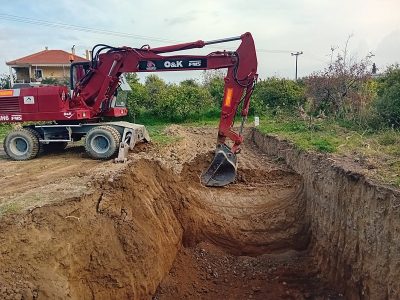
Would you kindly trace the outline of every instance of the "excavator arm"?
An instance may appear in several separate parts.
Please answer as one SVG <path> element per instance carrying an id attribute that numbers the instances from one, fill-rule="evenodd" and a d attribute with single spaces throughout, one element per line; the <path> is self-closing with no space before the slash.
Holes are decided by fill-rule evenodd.
<path id="1" fill-rule="evenodd" d="M 147 44 L 141 48 L 122 47 L 118 48 L 102 45 L 97 45 L 92 49 L 93 56 L 90 70 L 76 85 L 70 102 L 78 107 L 83 106 L 90 109 L 93 117 L 107 115 L 109 104 L 119 84 L 119 78 L 123 72 L 152 72 L 204 70 L 227 68 L 227 73 L 225 77 L 224 96 L 222 104 L 217 143 L 217 147 L 214 159 L 209 168 L 203 173 L 201 178 L 203 183 L 208 186 L 222 186 L 234 181 L 236 174 L 236 155 L 240 150 L 240 145 L 243 141 L 242 130 L 248 113 L 251 95 L 257 79 L 257 58 L 253 39 L 250 33 L 246 33 L 241 36 L 211 41 L 199 41 L 154 48 L 150 48 Z M 241 40 L 239 47 L 234 51 L 214 51 L 207 55 L 172 55 L 166 56 L 162 54 L 204 47 L 208 45 L 230 42 L 230 41 Z M 243 103 L 241 112 L 242 122 L 238 132 L 233 130 L 234 120 L 240 103 Z M 232 146 L 228 145 L 228 140 L 232 141 Z"/>

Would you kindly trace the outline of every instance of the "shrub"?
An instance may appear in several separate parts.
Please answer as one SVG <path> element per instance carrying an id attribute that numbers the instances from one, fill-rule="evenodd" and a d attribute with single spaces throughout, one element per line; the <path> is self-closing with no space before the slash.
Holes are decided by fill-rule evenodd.
<path id="1" fill-rule="evenodd" d="M 146 105 L 148 104 L 149 100 L 149 95 L 147 90 L 146 87 L 137 81 L 137 82 L 131 80 L 127 80 L 132 90 L 133 91 L 128 93 L 127 102 L 127 106 L 129 114 L 128 117 L 131 120 L 135 122 L 137 117 L 139 117 L 144 114 L 147 110 Z"/>
<path id="2" fill-rule="evenodd" d="M 191 117 L 195 117 L 208 110 L 212 104 L 211 97 L 207 90 L 197 85 L 187 84 L 187 82 L 179 85 L 170 85 L 159 94 L 159 98 L 156 107 L 154 108 L 154 112 L 163 119 L 173 121 L 183 121 Z"/>
<path id="3" fill-rule="evenodd" d="M 137 118 L 147 118 L 156 119 L 162 121 L 171 121 L 180 122 L 203 115 L 213 115 L 213 100 L 208 90 L 192 79 L 185 80 L 178 84 L 168 84 L 156 75 L 151 74 L 147 77 L 144 84 L 140 83 L 136 75 L 127 76 L 127 80 L 133 91 L 129 94 L 127 103 L 129 111 L 128 119 L 133 120 Z"/>
<path id="4" fill-rule="evenodd" d="M 216 70 L 214 71 L 208 71 L 204 73 L 203 78 L 203 85 L 208 91 L 211 97 L 214 108 L 218 108 L 219 109 L 222 105 L 223 98 L 224 94 L 224 73 L 220 70 Z"/>
<path id="5" fill-rule="evenodd" d="M 363 116 L 374 98 L 373 87 L 369 84 L 371 69 L 370 71 L 372 53 L 359 60 L 354 57 L 350 57 L 347 48 L 351 37 L 350 35 L 343 50 L 337 54 L 336 60 L 332 60 L 334 48 L 332 51 L 331 63 L 321 71 L 316 72 L 305 78 L 306 92 L 311 104 L 310 109 L 313 114 L 323 111 L 327 115 L 331 115 L 335 117 L 355 119 Z"/>
<path id="6" fill-rule="evenodd" d="M 275 112 L 279 110 L 292 111 L 299 105 L 303 104 L 305 101 L 305 90 L 302 84 L 289 79 L 281 79 L 273 77 L 268 79 L 259 81 L 253 93 L 252 100 L 253 111 L 262 114 L 267 113 L 270 111 Z"/>
<path id="7" fill-rule="evenodd" d="M 159 77 L 156 75 L 152 74 L 148 76 L 147 75 L 145 82 L 145 86 L 148 96 L 146 99 L 143 99 L 143 105 L 146 109 L 151 110 L 158 106 L 159 102 L 162 101 L 165 94 L 165 92 L 168 88 L 168 85 Z"/>
<path id="8" fill-rule="evenodd" d="M 41 82 L 43 84 L 53 85 L 57 85 L 58 83 L 57 79 L 53 78 L 49 77 L 51 78 L 43 78 Z"/>
<path id="9" fill-rule="evenodd" d="M 378 91 L 378 98 L 375 105 L 377 115 L 382 122 L 389 126 L 393 127 L 400 128 L 400 69 L 399 65 L 393 65 L 388 68 L 383 77 L 379 80 Z"/>

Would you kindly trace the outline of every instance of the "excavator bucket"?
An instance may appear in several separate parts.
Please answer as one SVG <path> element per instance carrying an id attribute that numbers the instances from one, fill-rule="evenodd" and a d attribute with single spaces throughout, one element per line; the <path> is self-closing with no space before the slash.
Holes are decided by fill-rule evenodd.
<path id="1" fill-rule="evenodd" d="M 201 176 L 201 181 L 203 185 L 208 186 L 224 186 L 234 181 L 236 176 L 237 163 L 237 159 L 235 154 L 230 150 L 228 146 L 224 145 L 218 145 L 215 154 L 214 158 L 211 164 L 205 172 Z"/>

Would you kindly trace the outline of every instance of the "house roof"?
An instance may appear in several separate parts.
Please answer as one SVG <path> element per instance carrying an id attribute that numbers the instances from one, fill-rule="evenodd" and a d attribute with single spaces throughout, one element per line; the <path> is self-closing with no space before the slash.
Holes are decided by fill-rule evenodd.
<path id="1" fill-rule="evenodd" d="M 72 54 L 62 50 L 45 50 L 23 57 L 22 57 L 5 63 L 8 65 L 28 65 L 53 64 L 57 65 L 64 64 L 70 64 L 70 57 Z M 83 62 L 88 60 L 84 58 L 74 54 L 74 62 Z"/>

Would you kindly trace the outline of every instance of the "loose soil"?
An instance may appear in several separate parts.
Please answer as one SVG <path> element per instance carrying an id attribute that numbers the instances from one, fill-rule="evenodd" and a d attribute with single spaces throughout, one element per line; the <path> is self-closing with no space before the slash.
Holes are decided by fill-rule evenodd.
<path id="1" fill-rule="evenodd" d="M 170 126 L 167 133 L 181 137 L 176 143 L 162 147 L 154 145 L 139 145 L 126 165 L 94 161 L 87 158 L 80 147 L 68 148 L 65 153 L 48 155 L 29 162 L 12 162 L 0 157 L 2 167 L 0 208 L 3 213 L 0 222 L 0 299 L 251 299 L 344 299 L 342 286 L 328 280 L 319 267 L 318 254 L 310 250 L 310 244 L 313 239 L 309 220 L 306 216 L 306 203 L 303 178 L 277 158 L 265 154 L 248 139 L 239 158 L 239 170 L 236 182 L 224 188 L 205 188 L 200 183 L 200 174 L 211 160 L 216 134 L 214 129 Z"/>

